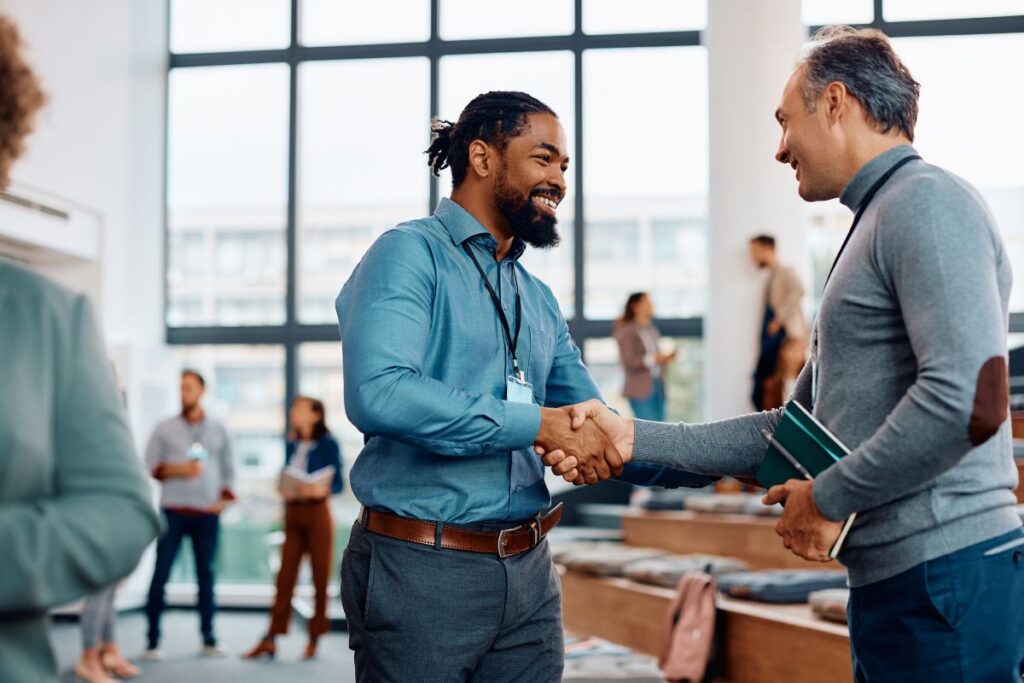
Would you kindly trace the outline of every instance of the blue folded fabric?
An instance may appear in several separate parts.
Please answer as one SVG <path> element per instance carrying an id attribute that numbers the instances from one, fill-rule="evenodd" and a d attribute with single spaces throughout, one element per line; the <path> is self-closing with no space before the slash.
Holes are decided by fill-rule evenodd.
<path id="1" fill-rule="evenodd" d="M 811 592 L 832 588 L 845 588 L 847 584 L 847 576 L 844 571 L 828 570 L 769 570 L 757 572 L 736 572 L 719 576 L 718 585 L 721 592 L 731 597 L 753 600 L 770 603 L 806 603 Z"/>

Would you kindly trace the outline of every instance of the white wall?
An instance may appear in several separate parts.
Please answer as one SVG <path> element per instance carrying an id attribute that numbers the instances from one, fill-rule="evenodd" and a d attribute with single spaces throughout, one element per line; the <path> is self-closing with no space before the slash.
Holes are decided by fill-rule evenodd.
<path id="1" fill-rule="evenodd" d="M 705 325 L 705 375 L 708 419 L 720 419 L 751 411 L 751 378 L 757 359 L 759 325 L 763 316 L 763 276 L 749 263 L 748 239 L 756 233 L 772 233 L 779 239 L 780 260 L 799 269 L 806 263 L 804 216 L 792 170 L 773 160 L 781 133 L 773 115 L 802 43 L 807 37 L 802 21 L 800 0 L 774 0 L 765 3 L 748 0 L 708 0 L 708 28 L 703 39 L 708 49 L 710 161 L 709 200 L 709 301 Z"/>

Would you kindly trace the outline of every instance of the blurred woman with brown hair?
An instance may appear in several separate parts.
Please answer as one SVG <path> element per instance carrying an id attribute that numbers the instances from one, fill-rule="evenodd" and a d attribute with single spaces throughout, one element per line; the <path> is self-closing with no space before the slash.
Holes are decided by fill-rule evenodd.
<path id="1" fill-rule="evenodd" d="M 622 316 L 615 322 L 614 335 L 620 349 L 620 360 L 625 372 L 623 394 L 629 401 L 635 418 L 653 421 L 665 421 L 665 396 L 664 375 L 668 365 L 676 356 L 676 351 L 663 352 L 659 347 L 660 334 L 653 324 L 654 308 L 647 292 L 635 292 L 628 297 Z"/>

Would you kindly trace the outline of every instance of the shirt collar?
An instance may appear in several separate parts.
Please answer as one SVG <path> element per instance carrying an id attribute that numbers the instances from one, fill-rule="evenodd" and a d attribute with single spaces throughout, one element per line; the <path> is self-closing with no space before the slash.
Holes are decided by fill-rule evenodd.
<path id="1" fill-rule="evenodd" d="M 487 249 L 493 254 L 497 246 L 497 241 L 481 223 L 467 211 L 457 203 L 449 198 L 442 198 L 435 211 L 434 215 L 446 229 L 457 246 L 461 246 L 466 241 L 475 238 L 481 243 L 487 245 Z M 526 242 L 515 236 L 507 258 L 512 261 L 517 261 L 526 250 Z"/>
<path id="2" fill-rule="evenodd" d="M 912 145 L 902 145 L 893 148 L 877 156 L 862 167 L 855 175 L 844 189 L 839 198 L 841 203 L 853 211 L 858 210 L 871 186 L 890 168 L 904 158 L 918 154 Z"/>

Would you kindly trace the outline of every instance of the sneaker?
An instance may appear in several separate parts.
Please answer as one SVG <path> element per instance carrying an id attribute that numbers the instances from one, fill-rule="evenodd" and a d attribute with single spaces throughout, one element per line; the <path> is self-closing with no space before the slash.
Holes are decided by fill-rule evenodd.
<path id="1" fill-rule="evenodd" d="M 154 647 L 155 648 L 150 648 L 144 651 L 142 658 L 144 660 L 153 662 L 162 660 L 162 654 L 159 649 Z"/>
<path id="2" fill-rule="evenodd" d="M 227 656 L 226 651 L 215 645 L 204 645 L 201 649 L 201 656 L 209 658 L 222 658 Z"/>

